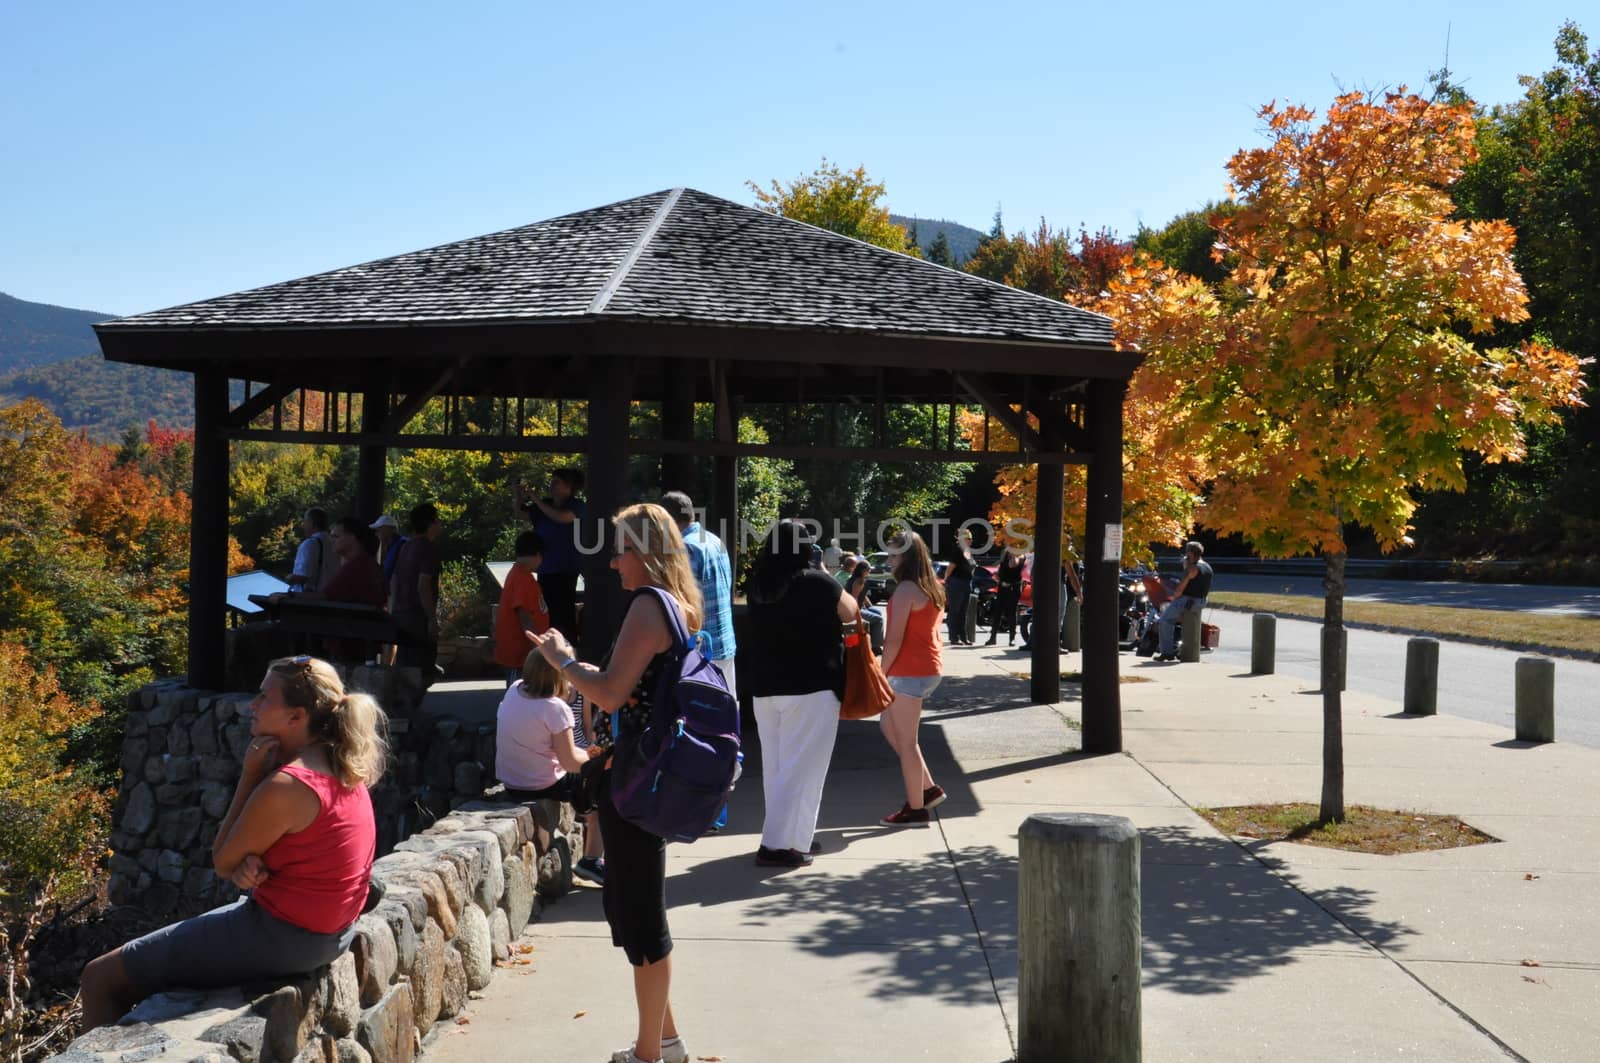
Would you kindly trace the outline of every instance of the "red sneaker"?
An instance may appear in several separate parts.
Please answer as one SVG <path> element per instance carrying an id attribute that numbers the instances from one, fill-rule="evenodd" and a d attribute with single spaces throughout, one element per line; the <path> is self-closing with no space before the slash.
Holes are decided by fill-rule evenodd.
<path id="1" fill-rule="evenodd" d="M 924 810 L 932 810 L 946 801 L 947 795 L 943 788 L 936 784 L 923 790 Z"/>
<path id="2" fill-rule="evenodd" d="M 927 808 L 913 809 L 906 803 L 901 809 L 882 818 L 879 823 L 890 826 L 926 826 L 929 822 L 929 814 Z"/>

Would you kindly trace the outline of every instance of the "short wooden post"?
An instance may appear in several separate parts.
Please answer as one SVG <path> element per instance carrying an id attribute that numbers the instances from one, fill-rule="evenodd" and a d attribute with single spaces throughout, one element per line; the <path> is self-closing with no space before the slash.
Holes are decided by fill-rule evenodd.
<path id="1" fill-rule="evenodd" d="M 1407 650 L 1403 710 L 1406 714 L 1423 715 L 1437 715 L 1437 691 L 1439 667 L 1439 641 L 1429 638 L 1410 638 L 1407 643 Z"/>
<path id="2" fill-rule="evenodd" d="M 1079 652 L 1082 648 L 1081 610 L 1079 601 L 1075 598 L 1066 601 L 1062 628 L 1061 647 L 1068 652 Z"/>
<path id="3" fill-rule="evenodd" d="M 1515 661 L 1515 705 L 1516 739 L 1520 741 L 1539 742 L 1554 742 L 1555 736 L 1554 661 L 1547 658 L 1523 657 Z"/>
<path id="4" fill-rule="evenodd" d="M 1251 675 L 1269 675 L 1275 673 L 1275 614 L 1254 614 L 1252 618 Z"/>
<path id="5" fill-rule="evenodd" d="M 1326 660 L 1331 653 L 1336 659 L 1335 667 L 1337 680 L 1337 689 L 1343 692 L 1346 688 L 1347 672 L 1347 653 L 1348 639 L 1346 630 L 1342 627 L 1336 628 L 1322 627 L 1321 632 L 1321 646 L 1322 660 Z"/>
<path id="6" fill-rule="evenodd" d="M 977 618 L 979 610 L 979 600 L 977 594 L 971 594 L 968 598 L 964 619 L 964 637 L 968 644 L 975 643 L 977 630 Z"/>
<path id="7" fill-rule="evenodd" d="M 1202 621 L 1200 609 L 1190 609 L 1183 614 L 1181 620 L 1181 642 L 1179 650 L 1179 660 L 1186 663 L 1195 663 L 1200 660 L 1202 641 Z"/>
<path id="8" fill-rule="evenodd" d="M 1140 837 L 1130 821 L 1122 817 L 1081 813 L 1047 813 L 1030 815 L 1020 827 L 1018 1063 L 1137 1063 L 1141 1057 L 1140 966 L 1141 962 Z"/>

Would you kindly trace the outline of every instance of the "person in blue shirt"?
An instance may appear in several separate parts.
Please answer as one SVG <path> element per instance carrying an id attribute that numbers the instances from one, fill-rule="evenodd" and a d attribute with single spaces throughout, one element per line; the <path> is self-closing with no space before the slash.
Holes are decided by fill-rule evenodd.
<path id="1" fill-rule="evenodd" d="M 677 524 L 688 552 L 688 561 L 701 589 L 704 610 L 702 651 L 723 673 L 730 691 L 737 696 L 735 668 L 736 647 L 732 616 L 732 581 L 730 556 L 720 538 L 704 529 L 697 520 L 692 500 L 685 492 L 673 491 L 664 495 L 660 503 Z"/>
<path id="2" fill-rule="evenodd" d="M 549 611 L 552 626 L 571 639 L 577 638 L 577 587 L 582 559 L 577 548 L 577 526 L 587 515 L 586 505 L 580 496 L 585 482 L 583 471 L 573 468 L 562 468 L 552 473 L 549 497 L 531 497 L 526 486 L 519 481 L 516 485 L 517 508 L 524 511 L 545 543 L 544 557 L 538 571 L 539 580 Z"/>

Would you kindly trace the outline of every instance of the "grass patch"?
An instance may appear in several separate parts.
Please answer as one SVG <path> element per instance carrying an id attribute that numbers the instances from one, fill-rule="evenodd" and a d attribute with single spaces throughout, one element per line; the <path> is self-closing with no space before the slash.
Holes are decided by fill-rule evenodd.
<path id="1" fill-rule="evenodd" d="M 1295 842 L 1349 851 L 1389 855 L 1448 849 L 1499 841 L 1452 816 L 1377 809 L 1359 805 L 1347 806 L 1347 819 L 1342 824 L 1317 825 L 1318 805 L 1309 803 L 1240 806 L 1214 809 L 1196 808 L 1196 812 L 1221 831 L 1236 838 Z"/>
<path id="2" fill-rule="evenodd" d="M 1593 658 L 1600 643 L 1600 618 L 1437 606 L 1423 606 L 1345 600 L 1344 613 L 1346 621 L 1377 628 Z M 1323 617 L 1323 599 L 1313 596 L 1218 591 L 1210 595 L 1209 604 L 1230 609 L 1317 620 Z"/>

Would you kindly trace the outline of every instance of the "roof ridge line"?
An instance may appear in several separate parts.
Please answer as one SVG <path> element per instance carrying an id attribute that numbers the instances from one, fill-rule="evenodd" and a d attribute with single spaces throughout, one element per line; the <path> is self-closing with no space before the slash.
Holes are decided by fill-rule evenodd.
<path id="1" fill-rule="evenodd" d="M 673 188 L 617 267 L 593 299 L 588 309 L 588 314 L 598 314 L 604 311 L 643 253 L 646 246 L 653 238 L 686 189 L 681 186 Z"/>

